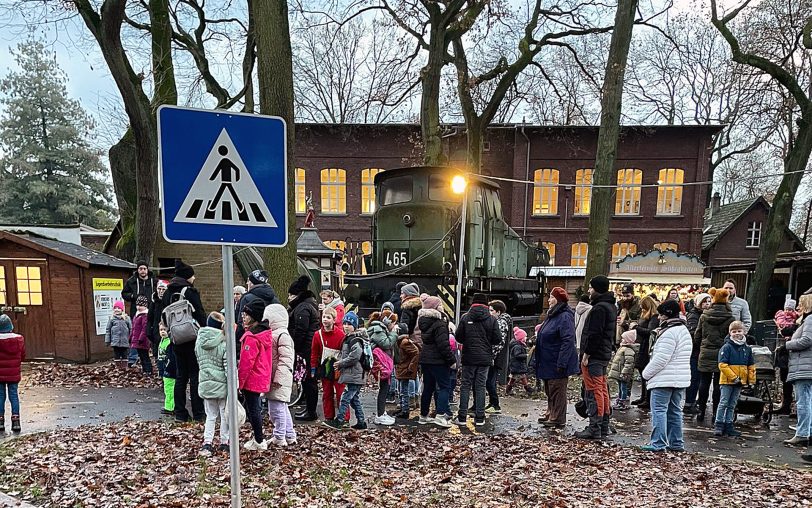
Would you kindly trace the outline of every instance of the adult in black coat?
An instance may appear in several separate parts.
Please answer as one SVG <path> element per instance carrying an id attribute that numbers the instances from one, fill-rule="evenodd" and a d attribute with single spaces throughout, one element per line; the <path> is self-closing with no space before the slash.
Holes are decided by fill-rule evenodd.
<path id="1" fill-rule="evenodd" d="M 507 312 L 506 304 L 500 300 L 494 300 L 489 302 L 489 309 L 492 315 L 496 318 L 501 338 L 500 343 L 493 347 L 494 359 L 494 364 L 490 367 L 486 384 L 486 388 L 489 400 L 485 410 L 490 413 L 496 414 L 500 414 L 501 410 L 498 393 L 497 386 L 501 374 L 507 367 L 509 350 L 507 346 L 513 338 L 513 324 L 511 316 Z"/>
<path id="2" fill-rule="evenodd" d="M 295 363 L 304 361 L 309 364 L 311 353 L 313 335 L 319 330 L 321 322 L 315 296 L 308 288 L 311 281 L 308 276 L 303 275 L 291 284 L 288 290 L 289 310 L 289 323 L 288 328 L 292 337 L 296 356 Z M 316 379 L 310 374 L 312 369 L 306 368 L 306 376 L 302 382 L 306 406 L 302 411 L 294 415 L 296 419 L 307 421 L 313 421 L 317 419 L 316 409 L 318 401 L 318 387 Z"/>
<path id="3" fill-rule="evenodd" d="M 186 407 L 186 393 L 187 385 L 190 385 L 190 394 L 193 419 L 202 422 L 205 418 L 205 411 L 203 402 L 198 393 L 198 385 L 199 367 L 195 353 L 195 340 L 182 344 L 173 346 L 176 359 L 177 377 L 174 391 L 175 401 L 175 418 L 179 421 L 188 421 L 189 413 Z M 207 316 L 202 304 L 199 292 L 193 285 L 195 278 L 194 268 L 178 260 L 175 266 L 175 277 L 171 279 L 162 300 L 164 308 L 179 299 L 181 293 L 185 287 L 184 297 L 193 306 L 193 318 L 201 327 L 205 326 Z"/>
<path id="4" fill-rule="evenodd" d="M 130 303 L 130 315 L 132 319 L 136 312 L 136 307 L 135 302 L 138 296 L 145 296 L 149 301 L 156 289 L 156 280 L 155 276 L 149 269 L 148 263 L 142 260 L 137 262 L 137 268 L 129 279 L 125 283 L 121 295 L 124 301 Z"/>
<path id="5" fill-rule="evenodd" d="M 462 316 L 456 330 L 455 338 L 457 342 L 463 345 L 462 354 L 462 374 L 459 411 L 456 424 L 465 425 L 471 388 L 474 392 L 475 425 L 484 425 L 485 413 L 485 398 L 487 377 L 489 368 L 493 365 L 493 346 L 500 343 L 502 339 L 496 318 L 492 316 L 489 309 L 487 297 L 479 293 L 474 295 L 472 306 L 469 311 Z"/>
<path id="6" fill-rule="evenodd" d="M 420 330 L 423 346 L 420 351 L 420 357 L 419 361 L 423 372 L 423 391 L 421 396 L 420 413 L 423 419 L 428 418 L 432 397 L 436 399 L 437 418 L 434 422 L 439 425 L 449 427 L 450 423 L 445 416 L 450 415 L 449 400 L 451 385 L 451 372 L 450 367 L 456 363 L 456 359 L 450 347 L 448 319 L 442 311 L 442 302 L 440 298 L 435 296 L 428 296 L 423 303 L 423 308 L 419 309 L 417 326 Z"/>
<path id="7" fill-rule="evenodd" d="M 158 346 L 161 340 L 159 330 L 159 325 L 162 319 L 162 312 L 164 308 L 163 301 L 163 297 L 168 286 L 167 282 L 163 280 L 158 280 L 156 286 L 156 291 L 151 295 L 150 302 L 148 309 L 147 328 L 146 334 L 152 345 L 153 356 L 157 361 L 158 355 Z M 163 377 L 163 370 L 159 365 L 159 374 Z"/>
<path id="8" fill-rule="evenodd" d="M 683 414 L 696 414 L 698 410 L 696 403 L 701 377 L 698 368 L 698 361 L 700 346 L 693 347 L 690 361 L 691 371 L 691 383 L 686 391 L 685 403 L 683 409 Z M 693 338 L 704 310 L 710 307 L 711 301 L 711 296 L 707 293 L 700 293 L 693 298 L 691 302 L 690 308 L 687 312 L 687 328 Z"/>
<path id="9" fill-rule="evenodd" d="M 267 283 L 269 277 L 266 271 L 262 270 L 255 270 L 249 275 L 247 284 L 248 290 L 242 297 L 237 305 L 236 312 L 236 316 L 240 316 L 245 305 L 256 299 L 262 300 L 266 307 L 272 304 L 281 304 L 272 286 Z M 238 344 L 244 332 L 243 324 L 241 319 L 237 319 L 236 340 Z"/>

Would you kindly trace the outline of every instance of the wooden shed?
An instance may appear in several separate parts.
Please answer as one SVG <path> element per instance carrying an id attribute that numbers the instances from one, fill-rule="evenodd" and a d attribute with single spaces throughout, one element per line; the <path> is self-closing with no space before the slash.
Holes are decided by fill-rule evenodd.
<path id="1" fill-rule="evenodd" d="M 30 233 L 19 233 L 0 231 L 0 311 L 10 317 L 16 330 L 26 338 L 26 359 L 67 361 L 84 363 L 110 357 L 112 352 L 104 343 L 104 332 L 114 301 L 121 298 L 120 294 L 124 283 L 135 268 L 134 264 L 82 246 Z"/>

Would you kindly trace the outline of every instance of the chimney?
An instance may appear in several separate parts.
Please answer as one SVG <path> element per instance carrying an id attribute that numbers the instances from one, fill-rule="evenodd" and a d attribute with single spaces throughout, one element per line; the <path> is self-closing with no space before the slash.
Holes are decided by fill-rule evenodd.
<path id="1" fill-rule="evenodd" d="M 719 211 L 721 204 L 721 197 L 718 191 L 713 194 L 711 201 L 711 211 L 710 216 L 713 217 Z"/>

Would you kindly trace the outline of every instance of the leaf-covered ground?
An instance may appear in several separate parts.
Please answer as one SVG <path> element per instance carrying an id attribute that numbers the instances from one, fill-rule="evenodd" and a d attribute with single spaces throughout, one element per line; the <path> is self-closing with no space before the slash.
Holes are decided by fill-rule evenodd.
<path id="1" fill-rule="evenodd" d="M 23 374 L 23 383 L 27 386 L 72 387 L 99 388 L 104 387 L 119 388 L 153 388 L 162 386 L 162 380 L 155 374 L 146 377 L 139 366 L 125 370 L 117 370 L 112 361 L 90 364 L 31 363 L 28 370 Z"/>
<path id="2" fill-rule="evenodd" d="M 299 426 L 300 445 L 282 449 L 242 453 L 244 506 L 338 506 L 442 506 L 446 507 L 627 506 L 802 506 L 812 504 L 812 473 L 804 470 L 782 469 L 705 458 L 694 454 L 651 454 L 616 445 L 586 442 L 552 435 L 539 438 L 474 434 L 468 429 L 458 430 L 398 428 L 360 432 L 337 432 L 318 425 Z M 42 506 L 228 507 L 229 469 L 225 453 L 206 459 L 197 456 L 202 434 L 202 425 L 130 420 L 115 424 L 32 435 L 0 443 L 0 490 Z M 242 429 L 243 438 L 248 439 L 248 426 Z"/>

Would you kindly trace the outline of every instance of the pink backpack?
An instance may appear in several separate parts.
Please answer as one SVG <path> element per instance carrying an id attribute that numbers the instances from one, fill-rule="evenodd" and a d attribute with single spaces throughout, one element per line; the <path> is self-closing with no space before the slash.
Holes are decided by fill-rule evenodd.
<path id="1" fill-rule="evenodd" d="M 373 355 L 374 361 L 372 371 L 378 379 L 387 379 L 391 377 L 394 367 L 392 358 L 380 348 L 373 348 Z"/>

